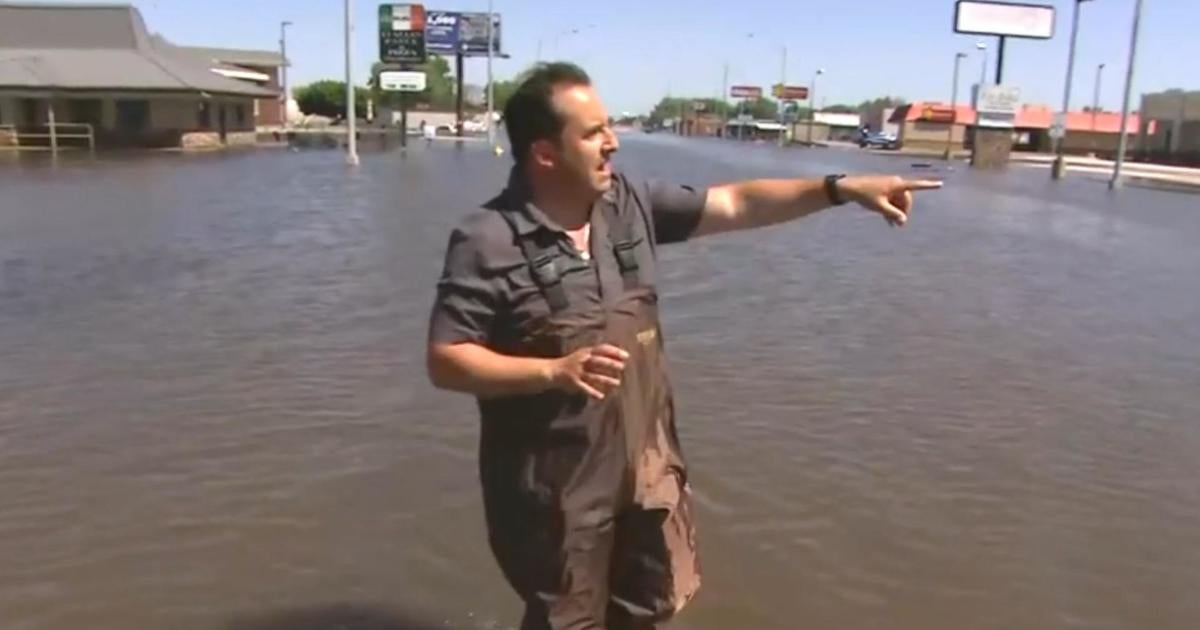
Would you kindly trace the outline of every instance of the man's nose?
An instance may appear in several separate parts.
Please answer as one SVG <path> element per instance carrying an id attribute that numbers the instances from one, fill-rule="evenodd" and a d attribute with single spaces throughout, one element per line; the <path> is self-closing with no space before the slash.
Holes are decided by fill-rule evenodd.
<path id="1" fill-rule="evenodd" d="M 615 132 L 611 129 L 606 129 L 606 141 L 603 150 L 610 153 L 618 151 L 619 147 L 619 141 Z"/>

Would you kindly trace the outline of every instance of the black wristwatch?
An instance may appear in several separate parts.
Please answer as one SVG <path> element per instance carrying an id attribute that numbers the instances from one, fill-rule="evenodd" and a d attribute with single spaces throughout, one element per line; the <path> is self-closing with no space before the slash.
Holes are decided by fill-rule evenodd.
<path id="1" fill-rule="evenodd" d="M 824 187 L 828 198 L 833 205 L 844 205 L 847 201 L 841 195 L 838 186 L 838 181 L 846 177 L 846 174 L 831 174 L 824 177 Z"/>

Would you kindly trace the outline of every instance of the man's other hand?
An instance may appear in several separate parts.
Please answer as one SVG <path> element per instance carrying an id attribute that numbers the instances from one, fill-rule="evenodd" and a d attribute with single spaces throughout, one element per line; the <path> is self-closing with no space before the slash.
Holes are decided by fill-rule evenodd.
<path id="1" fill-rule="evenodd" d="M 939 189 L 943 185 L 941 181 L 933 180 L 908 180 L 895 176 L 852 176 L 839 180 L 837 185 L 844 198 L 880 214 L 893 226 L 904 226 L 914 203 L 913 192 L 918 191 Z"/>
<path id="2" fill-rule="evenodd" d="M 602 400 L 621 384 L 621 380 L 629 354 L 625 351 L 613 345 L 602 344 L 594 346 L 582 348 L 553 362 L 551 368 L 551 380 L 557 388 L 570 392 L 581 392 L 597 400 Z"/>

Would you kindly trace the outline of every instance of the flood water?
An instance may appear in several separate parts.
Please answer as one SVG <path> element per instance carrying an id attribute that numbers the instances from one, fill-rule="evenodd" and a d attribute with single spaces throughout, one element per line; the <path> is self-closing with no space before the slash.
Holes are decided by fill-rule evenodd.
<path id="1" fill-rule="evenodd" d="M 924 197 L 904 230 L 847 205 L 790 225 L 663 248 L 660 284 L 683 442 L 696 488 L 705 586 L 675 627 L 687 629 L 1195 629 L 1200 614 L 1200 197 L 1131 187 L 1116 195 L 1081 174 L 1054 186 L 1044 171 L 1015 168 L 1003 175 L 911 167 L 912 159 L 627 135 L 618 162 L 626 171 L 699 184 L 739 178 L 869 170 L 945 177 L 946 189 Z M 6 630 L 307 630 L 319 628 L 411 630 L 407 618 L 431 627 L 500 628 L 516 623 L 520 611 L 486 549 L 475 463 L 477 422 L 472 400 L 432 390 L 424 377 L 423 336 L 448 229 L 502 185 L 508 165 L 478 145 L 437 144 L 401 153 L 371 153 L 352 171 L 337 152 L 268 150 L 223 156 L 175 156 L 48 164 L 0 162 L 0 626 Z"/>

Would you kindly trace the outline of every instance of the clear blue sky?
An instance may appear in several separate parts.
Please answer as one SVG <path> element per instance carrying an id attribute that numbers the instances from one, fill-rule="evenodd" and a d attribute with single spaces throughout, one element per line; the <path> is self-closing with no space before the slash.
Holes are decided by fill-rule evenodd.
<path id="1" fill-rule="evenodd" d="M 955 34 L 952 30 L 954 0 L 610 0 L 601 3 L 572 0 L 495 0 L 495 11 L 503 15 L 504 49 L 513 58 L 495 62 L 498 78 L 510 77 L 535 60 L 540 38 L 544 58 L 564 58 L 581 64 L 592 74 L 612 112 L 646 111 L 665 94 L 715 97 L 720 91 L 723 65 L 728 61 L 730 82 L 769 85 L 779 80 L 781 45 L 788 47 L 787 74 L 790 83 L 807 83 L 817 68 L 826 69 L 817 86 L 817 105 L 850 102 L 891 94 L 914 100 L 949 100 L 953 54 L 961 50 L 972 54 L 963 64 L 962 99 L 979 75 L 981 58 L 973 45 L 986 40 L 993 65 L 997 40 Z M 151 29 L 179 43 L 250 48 L 277 48 L 280 19 L 292 20 L 288 38 L 293 84 L 342 75 L 342 0 L 135 0 Z M 1194 60 L 1200 59 L 1200 0 L 1146 0 L 1133 101 L 1140 93 L 1175 87 L 1200 89 L 1200 76 Z M 1106 62 L 1101 105 L 1119 109 L 1135 0 L 1094 0 L 1083 5 L 1073 107 L 1091 104 L 1096 65 Z M 1056 35 L 1049 41 L 1009 40 L 1004 82 L 1020 85 L 1025 103 L 1061 103 L 1073 0 L 1041 0 L 1059 7 Z M 356 0 L 354 6 L 359 27 L 353 37 L 356 78 L 360 83 L 377 55 L 376 1 Z M 485 11 L 487 0 L 448 0 L 426 4 L 427 9 Z M 486 75 L 483 61 L 467 61 L 467 82 L 484 84 Z M 581 27 L 579 34 L 562 37 L 556 49 L 554 34 Z"/>

